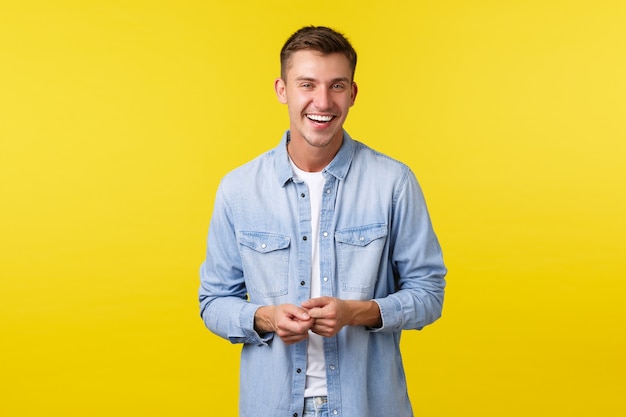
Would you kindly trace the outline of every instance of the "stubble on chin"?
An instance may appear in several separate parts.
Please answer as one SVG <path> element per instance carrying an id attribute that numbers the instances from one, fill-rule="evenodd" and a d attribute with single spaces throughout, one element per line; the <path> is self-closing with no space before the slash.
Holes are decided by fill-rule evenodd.
<path id="1" fill-rule="evenodd" d="M 332 137 L 328 138 L 328 137 L 322 139 L 314 140 L 307 136 L 303 136 L 304 139 L 307 144 L 312 147 L 317 148 L 324 148 L 330 145 L 332 141 Z"/>

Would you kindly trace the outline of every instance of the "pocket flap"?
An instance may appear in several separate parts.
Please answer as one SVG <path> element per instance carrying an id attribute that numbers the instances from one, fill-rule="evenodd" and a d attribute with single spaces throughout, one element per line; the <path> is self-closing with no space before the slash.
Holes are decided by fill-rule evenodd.
<path id="1" fill-rule="evenodd" d="M 239 243 L 250 248 L 251 249 L 260 253 L 266 253 L 287 248 L 290 244 L 290 239 L 288 236 L 264 232 L 248 231 L 243 231 L 239 232 Z"/>
<path id="2" fill-rule="evenodd" d="M 374 225 L 370 225 L 340 230 L 335 232 L 335 239 L 339 242 L 356 246 L 366 246 L 375 240 L 387 236 L 387 226 L 384 224 L 376 224 Z"/>

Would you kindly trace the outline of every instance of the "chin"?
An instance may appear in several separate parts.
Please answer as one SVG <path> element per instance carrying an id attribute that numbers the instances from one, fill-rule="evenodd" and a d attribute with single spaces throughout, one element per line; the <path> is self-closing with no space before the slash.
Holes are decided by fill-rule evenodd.
<path id="1" fill-rule="evenodd" d="M 305 138 L 305 139 L 309 145 L 310 145 L 314 147 L 321 148 L 325 147 L 329 145 L 333 142 L 333 139 L 334 135 L 332 136 L 328 136 L 326 135 L 322 137 L 315 135 L 310 135 Z"/>

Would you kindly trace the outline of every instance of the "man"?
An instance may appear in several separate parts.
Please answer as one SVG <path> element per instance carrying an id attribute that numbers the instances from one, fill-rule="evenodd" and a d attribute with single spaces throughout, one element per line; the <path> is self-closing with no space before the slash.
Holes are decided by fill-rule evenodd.
<path id="1" fill-rule="evenodd" d="M 242 343 L 239 413 L 245 417 L 345 416 L 350 417 L 407 417 L 412 415 L 399 348 L 401 330 L 422 328 L 441 316 L 446 271 L 420 188 L 410 168 L 352 139 L 342 127 L 358 92 L 354 78 L 357 54 L 344 36 L 326 27 L 304 27 L 291 36 L 281 50 L 281 77 L 274 82 L 279 101 L 288 107 L 290 126 L 278 146 L 225 176 L 218 189 L 209 232 L 207 256 L 201 268 L 200 305 L 202 319 L 210 330 L 233 343 Z"/>

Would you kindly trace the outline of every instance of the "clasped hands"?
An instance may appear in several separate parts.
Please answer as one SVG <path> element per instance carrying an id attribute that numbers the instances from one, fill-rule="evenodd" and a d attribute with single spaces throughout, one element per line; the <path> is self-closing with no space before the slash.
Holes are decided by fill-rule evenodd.
<path id="1" fill-rule="evenodd" d="M 293 344 L 308 338 L 309 330 L 321 336 L 328 337 L 335 336 L 345 325 L 365 325 L 375 327 L 380 325 L 380 313 L 377 302 L 369 301 L 345 300 L 333 297 L 320 297 L 304 301 L 300 307 L 292 304 L 284 304 L 259 307 L 255 315 L 255 329 L 260 333 L 274 332 L 285 344 Z"/>

